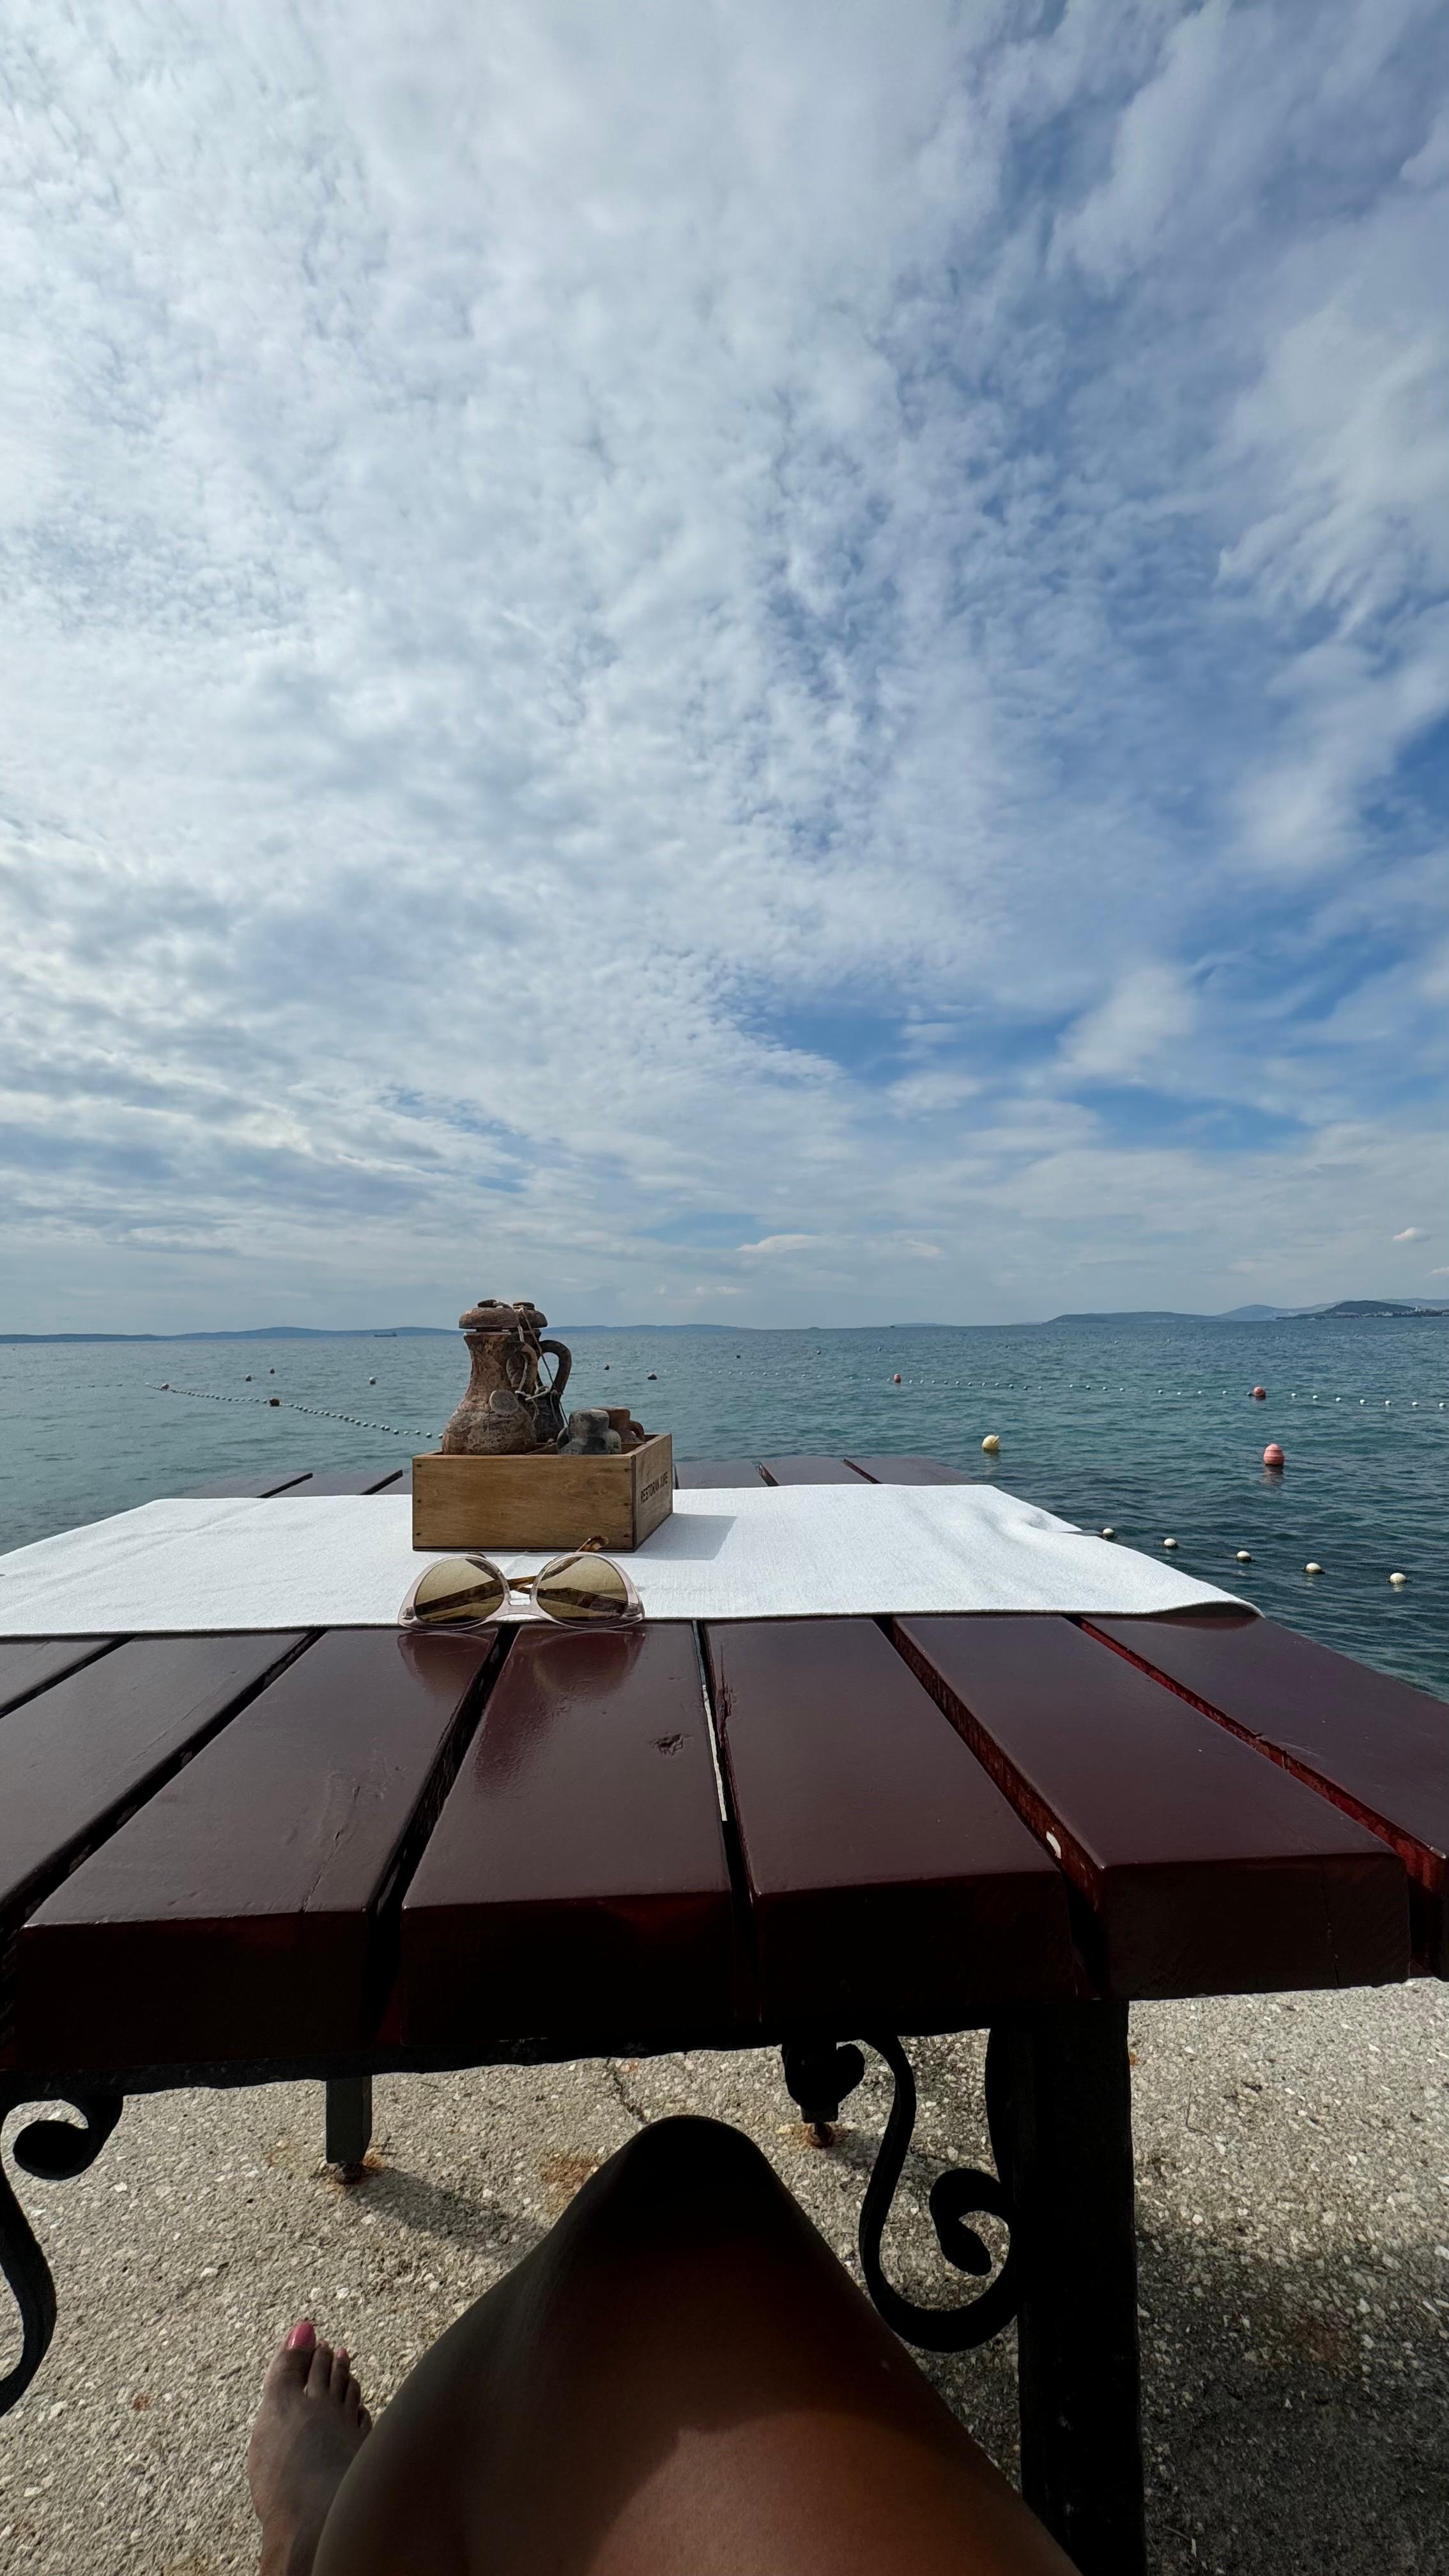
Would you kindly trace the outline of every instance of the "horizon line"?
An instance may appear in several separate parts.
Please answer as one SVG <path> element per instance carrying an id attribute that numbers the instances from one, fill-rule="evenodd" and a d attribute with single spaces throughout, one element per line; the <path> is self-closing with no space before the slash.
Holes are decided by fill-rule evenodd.
<path id="1" fill-rule="evenodd" d="M 1345 1298 L 1289 1307 L 1262 1301 L 1250 1307 L 1216 1311 L 1158 1308 L 1065 1310 L 1053 1316 L 994 1322 L 921 1319 L 852 1324 L 755 1324 L 699 1318 L 687 1321 L 568 1322 L 549 1329 L 579 1333 L 700 1331 L 713 1334 L 782 1332 L 817 1333 L 1044 1329 L 1052 1324 L 1085 1320 L 1172 1320 L 1218 1322 L 1254 1322 L 1292 1320 L 1325 1313 L 1335 1306 L 1369 1306 L 1443 1316 L 1449 1307 L 1424 1298 L 1403 1297 Z M 275 1324 L 266 1326 L 193 1327 L 165 1332 L 147 1330 L 123 1332 L 81 1328 L 55 1332 L 0 1332 L 0 1347 L 81 1343 L 134 1344 L 242 1340 L 352 1338 L 452 1338 L 460 1327 L 417 1324 L 358 1327 Z"/>

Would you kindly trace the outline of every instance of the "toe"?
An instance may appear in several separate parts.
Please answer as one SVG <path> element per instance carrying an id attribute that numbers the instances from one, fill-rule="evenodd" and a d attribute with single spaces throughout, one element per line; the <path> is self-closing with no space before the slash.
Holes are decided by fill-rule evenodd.
<path id="1" fill-rule="evenodd" d="M 346 2347 L 339 2346 L 335 2351 L 331 2376 L 331 2395 L 340 2401 L 344 2399 L 350 2375 L 350 2358 Z"/>
<path id="2" fill-rule="evenodd" d="M 349 2375 L 343 2398 L 344 2410 L 353 2422 L 357 2422 L 362 2412 L 362 2394 L 359 2382 L 354 2376 Z"/>
<path id="3" fill-rule="evenodd" d="M 365 2406 L 360 2408 L 358 2416 L 358 2423 L 360 2431 L 363 2435 L 369 2434 L 372 2429 L 372 2419 L 369 2410 Z"/>
<path id="4" fill-rule="evenodd" d="M 294 2326 L 273 2356 L 266 2372 L 264 2385 L 267 2394 L 302 2385 L 310 2369 L 315 2342 L 315 2330 L 309 2320 L 302 2320 Z"/>
<path id="5" fill-rule="evenodd" d="M 324 2341 L 318 2341 L 314 2347 L 306 2383 L 309 2396 L 324 2396 L 329 2392 L 333 2357 L 332 2347 Z"/>

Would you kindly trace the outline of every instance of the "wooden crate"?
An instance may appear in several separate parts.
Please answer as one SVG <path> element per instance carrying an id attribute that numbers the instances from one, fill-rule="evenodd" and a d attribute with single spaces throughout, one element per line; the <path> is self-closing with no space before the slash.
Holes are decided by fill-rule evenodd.
<path id="1" fill-rule="evenodd" d="M 611 1456 L 478 1456 L 426 1453 L 413 1460 L 413 1544 L 415 1548 L 518 1549 L 565 1549 L 597 1536 L 611 1552 L 631 1552 L 672 1513 L 673 1477 L 672 1438 L 668 1433 L 651 1436 L 640 1449 Z"/>

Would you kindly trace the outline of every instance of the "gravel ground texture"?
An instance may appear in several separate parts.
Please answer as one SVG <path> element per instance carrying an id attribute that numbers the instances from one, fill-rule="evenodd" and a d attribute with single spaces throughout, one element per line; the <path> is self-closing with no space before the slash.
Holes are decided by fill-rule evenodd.
<path id="1" fill-rule="evenodd" d="M 774 2055 L 754 2052 L 381 2081 L 366 2178 L 345 2188 L 322 2165 L 322 2092 L 302 2085 L 136 2099 L 90 2174 L 57 2186 L 17 2178 L 56 2272 L 61 2325 L 37 2384 L 0 2430 L 0 2567 L 46 2576 L 252 2576 L 257 2550 L 241 2464 L 262 2367 L 276 2339 L 303 2312 L 351 2348 L 375 2409 L 434 2335 L 535 2241 L 587 2174 L 644 2121 L 687 2108 L 730 2120 L 754 2137 L 849 2264 L 862 2183 L 883 2127 L 889 2084 L 877 2061 L 828 2149 L 794 2122 Z M 1419 1984 L 1375 1992 L 1144 2006 L 1132 2013 L 1150 2545 L 1154 2570 L 1316 2576 L 1449 2576 L 1449 2009 L 1443 1988 Z M 943 2294 L 924 2195 L 942 2163 L 988 2161 L 981 2102 L 982 2038 L 915 2042 L 922 2108 L 888 2250 L 896 2278 L 920 2298 Z M 1010 2474 L 1015 2466 L 1014 2353 L 1010 2333 L 981 2353 L 926 2363 L 948 2400 Z"/>

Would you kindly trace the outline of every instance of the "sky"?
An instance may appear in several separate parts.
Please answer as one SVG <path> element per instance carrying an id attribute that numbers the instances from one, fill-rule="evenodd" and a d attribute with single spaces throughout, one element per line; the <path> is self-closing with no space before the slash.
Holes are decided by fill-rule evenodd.
<path id="1" fill-rule="evenodd" d="M 165 0 L 9 0 L 0 51 L 0 1330 L 448 1322 L 479 1294 L 532 1294 L 557 1320 L 840 1324 L 1449 1293 L 1449 294 L 1449 19 L 1440 0 L 891 0 L 469 0 Z"/>

